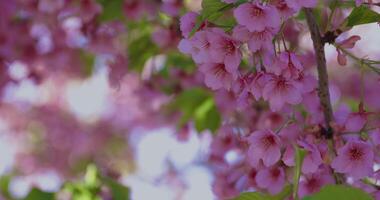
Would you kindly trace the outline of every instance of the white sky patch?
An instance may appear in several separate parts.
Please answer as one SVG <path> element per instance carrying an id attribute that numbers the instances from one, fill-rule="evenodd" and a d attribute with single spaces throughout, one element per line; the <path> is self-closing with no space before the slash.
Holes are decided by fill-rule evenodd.
<path id="1" fill-rule="evenodd" d="M 5 88 L 3 100 L 6 102 L 13 102 L 15 101 L 33 103 L 31 104 L 37 103 L 40 99 L 41 95 L 41 91 L 40 91 L 38 86 L 32 81 L 27 79 L 23 79 L 19 84 L 11 83 L 9 83 Z"/>
<path id="2" fill-rule="evenodd" d="M 18 61 L 16 61 L 14 62 L 8 66 L 8 72 L 10 77 L 15 80 L 21 80 L 25 78 L 28 74 L 28 72 L 27 65 L 25 63 Z"/>
<path id="3" fill-rule="evenodd" d="M 203 200 L 212 200 L 214 197 L 211 188 L 212 175 L 206 168 L 194 163 L 199 159 L 203 141 L 200 138 L 196 133 L 191 133 L 190 137 L 188 141 L 179 141 L 173 136 L 174 130 L 169 128 L 164 128 L 142 133 L 138 133 L 144 135 L 136 141 L 136 153 L 137 171 L 133 174 L 128 175 L 123 181 L 131 188 L 132 192 L 131 196 L 132 200 L 149 200 L 154 199 L 177 200 L 178 190 L 161 182 L 162 178 L 165 178 L 165 174 L 169 168 L 169 161 L 178 172 L 179 177 L 185 185 L 185 190 L 181 199 L 188 200 L 200 199 Z"/>
<path id="4" fill-rule="evenodd" d="M 104 113 L 107 108 L 108 100 L 107 98 L 109 90 L 106 70 L 100 70 L 90 78 L 83 81 L 76 81 L 69 83 L 66 89 L 65 96 L 68 106 L 69 110 L 75 114 L 81 119 L 85 121 L 95 121 Z"/>
<path id="5" fill-rule="evenodd" d="M 47 172 L 36 174 L 35 174 L 28 176 L 21 176 L 15 177 L 11 180 L 9 188 L 10 192 L 17 198 L 24 198 L 29 192 L 32 188 L 32 187 L 36 187 L 44 191 L 49 192 L 55 192 L 59 190 L 62 184 L 62 180 L 55 172 L 51 171 L 45 171 Z"/>
<path id="6" fill-rule="evenodd" d="M 18 146 L 14 140 L 13 140 L 5 134 L 4 133 L 5 129 L 4 131 L 2 127 L 3 122 L 1 120 L 0 123 L 0 153 L 0 176 L 10 171 L 13 166 L 14 162 L 15 155 L 17 152 L 17 146 Z"/>

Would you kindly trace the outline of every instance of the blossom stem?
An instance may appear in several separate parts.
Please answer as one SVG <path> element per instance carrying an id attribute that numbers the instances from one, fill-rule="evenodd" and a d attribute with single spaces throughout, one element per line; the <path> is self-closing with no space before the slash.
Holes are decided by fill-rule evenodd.
<path id="1" fill-rule="evenodd" d="M 345 54 L 349 56 L 351 58 L 357 62 L 361 65 L 365 65 L 366 66 L 373 71 L 379 75 L 380 75 L 380 69 L 376 67 L 375 67 L 371 64 L 380 64 L 380 61 L 370 60 L 362 58 L 360 58 L 356 56 L 347 50 L 343 48 L 338 45 L 334 44 L 336 48 L 340 50 Z"/>

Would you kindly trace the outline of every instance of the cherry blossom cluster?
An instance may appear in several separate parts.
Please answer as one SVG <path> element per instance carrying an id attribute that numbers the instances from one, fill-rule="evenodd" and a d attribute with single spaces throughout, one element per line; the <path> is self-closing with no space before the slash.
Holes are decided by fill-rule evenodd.
<path id="1" fill-rule="evenodd" d="M 205 13 L 196 6 L 190 7 L 197 1 L 165 0 L 15 0 L 0 2 L 0 77 L 0 119 L 7 124 L 7 131 L 21 139 L 24 152 L 17 154 L 15 171 L 22 174 L 30 174 L 47 169 L 53 169 L 63 176 L 72 177 L 80 162 L 94 162 L 108 173 L 116 175 L 120 172 L 119 166 L 133 165 L 133 132 L 160 127 L 170 127 L 177 130 L 176 138 L 185 142 L 193 132 L 195 120 L 191 118 L 183 120 L 183 113 L 172 111 L 173 103 L 181 93 L 193 88 L 200 88 L 211 96 L 198 114 L 214 103 L 221 118 L 220 126 L 214 135 L 205 130 L 212 140 L 206 158 L 200 158 L 201 162 L 210 167 L 215 178 L 212 189 L 217 199 L 230 199 L 246 191 L 256 191 L 270 195 L 275 195 L 290 186 L 295 189 L 295 176 L 297 165 L 297 152 L 305 153 L 300 168 L 299 187 L 286 199 L 295 199 L 318 193 L 325 185 L 342 184 L 359 188 L 380 200 L 380 104 L 379 63 L 378 58 L 355 56 L 356 50 L 361 53 L 367 49 L 357 49 L 366 38 L 357 33 L 352 34 L 347 26 L 347 16 L 352 6 L 370 8 L 378 4 L 374 1 L 358 0 L 353 1 L 281 0 L 205 0 L 203 6 L 227 5 L 216 11 L 223 15 L 221 22 L 207 17 L 214 13 Z M 83 80 L 93 75 L 88 69 L 96 71 L 102 66 L 106 67 L 109 84 L 109 109 L 93 123 L 84 122 L 68 110 L 63 91 L 71 80 Z M 11 85 L 21 84 L 25 79 L 50 90 L 51 96 L 38 104 L 27 102 L 3 102 L 3 96 Z M 333 56 L 321 58 L 321 52 L 326 44 L 333 48 Z M 319 30 L 313 33 L 310 20 L 313 10 L 320 15 L 314 24 Z M 25 66 L 25 74 L 21 77 L 10 73 L 18 65 Z M 223 23 L 225 18 L 232 19 L 233 23 Z M 187 102 L 182 102 L 177 107 L 188 106 Z M 324 73 L 321 64 L 325 64 L 327 68 Z M 168 178 L 175 173 L 169 170 Z"/>
<path id="2" fill-rule="evenodd" d="M 291 34 L 300 35 L 299 24 L 292 18 L 304 8 L 315 8 L 318 2 L 314 0 L 303 1 L 289 0 L 272 0 L 270 1 L 254 1 L 238 4 L 234 1 L 223 1 L 235 5 L 231 13 L 238 24 L 227 29 L 215 23 L 205 20 L 199 25 L 200 14 L 190 11 L 181 17 L 180 26 L 183 38 L 178 45 L 179 50 L 183 53 L 191 56 L 203 78 L 205 85 L 215 92 L 218 104 L 228 122 L 224 122 L 211 146 L 210 162 L 217 178 L 214 183 L 214 192 L 221 198 L 230 198 L 236 196 L 242 191 L 253 189 L 275 194 L 281 192 L 286 185 L 293 184 L 293 170 L 295 166 L 295 147 L 306 152 L 302 167 L 298 196 L 303 197 L 317 192 L 325 185 L 343 183 L 361 188 L 379 198 L 380 194 L 377 186 L 363 184 L 363 180 L 379 180 L 379 171 L 376 167 L 379 161 L 378 140 L 379 136 L 378 121 L 373 119 L 376 113 L 366 111 L 362 102 L 356 107 L 357 111 L 353 112 L 343 103 L 333 113 L 334 121 L 326 126 L 320 98 L 316 75 L 314 54 L 294 48 L 298 42 L 293 39 Z M 340 65 L 347 65 L 347 50 L 352 49 L 361 38 L 357 34 L 335 43 L 338 54 L 337 61 Z M 342 95 L 334 86 L 330 86 L 331 100 L 335 105 Z M 356 1 L 357 6 L 365 1 Z M 368 75 L 369 80 L 377 76 Z M 265 110 L 267 104 L 270 110 Z"/>

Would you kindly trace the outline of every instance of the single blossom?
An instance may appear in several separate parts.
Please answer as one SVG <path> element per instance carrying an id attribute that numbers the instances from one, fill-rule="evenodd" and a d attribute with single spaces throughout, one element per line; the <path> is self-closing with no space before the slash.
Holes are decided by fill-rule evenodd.
<path id="1" fill-rule="evenodd" d="M 361 102 L 359 105 L 359 111 L 354 113 L 349 114 L 345 122 L 344 126 L 347 132 L 358 132 L 362 129 L 363 129 L 367 121 L 368 115 L 371 113 L 369 113 L 364 110 L 363 105 Z"/>
<path id="2" fill-rule="evenodd" d="M 255 2 L 251 3 L 244 3 L 234 10 L 234 15 L 238 23 L 239 24 L 245 26 L 248 30 L 252 32 L 255 31 L 261 31 L 265 29 L 267 27 L 278 29 L 280 25 L 280 17 L 276 9 L 271 5 L 263 5 L 259 3 Z"/>
<path id="3" fill-rule="evenodd" d="M 272 111 L 277 111 L 281 110 L 286 103 L 288 103 L 294 105 L 299 104 L 302 100 L 301 92 L 297 83 L 294 81 L 290 79 L 286 79 L 285 77 L 281 76 L 272 75 L 270 79 L 265 86 L 263 90 L 263 96 L 264 100 L 268 100 Z"/>
<path id="4" fill-rule="evenodd" d="M 318 1 L 316 0 L 285 0 L 287 4 L 291 9 L 292 7 L 295 11 L 299 11 L 302 7 L 311 8 L 315 7 L 317 5 Z"/>
<path id="5" fill-rule="evenodd" d="M 356 42 L 360 40 L 361 38 L 360 36 L 356 35 L 350 37 L 349 38 L 337 43 L 339 47 L 346 49 L 351 49 L 355 46 Z M 337 48 L 336 47 L 337 54 L 338 52 L 337 59 L 339 65 L 345 66 L 347 63 L 347 59 L 345 53 L 341 52 L 341 49 Z"/>
<path id="6" fill-rule="evenodd" d="M 267 27 L 260 31 L 253 31 L 249 40 L 248 41 L 248 48 L 253 52 L 255 52 L 261 50 L 265 50 L 269 51 L 273 49 L 273 45 L 272 42 L 274 35 L 277 31 L 275 29 L 268 27 Z"/>
<path id="7" fill-rule="evenodd" d="M 318 172 L 311 174 L 306 175 L 301 179 L 299 187 L 298 193 L 301 198 L 305 196 L 310 195 L 314 193 L 319 192 L 321 188 L 325 185 L 334 183 L 334 179 L 330 173 L 326 170 L 319 170 Z"/>
<path id="8" fill-rule="evenodd" d="M 268 190 L 268 192 L 272 194 L 276 194 L 280 192 L 283 188 L 285 183 L 285 173 L 283 168 L 281 167 L 272 167 L 270 168 L 265 168 L 259 171 L 258 172 L 256 176 L 256 182 L 259 187 Z"/>
<path id="9" fill-rule="evenodd" d="M 356 179 L 360 179 L 369 175 L 373 172 L 372 166 L 373 168 L 374 154 L 371 145 L 365 142 L 361 141 L 350 141 L 338 150 L 338 155 L 333 161 L 331 165 L 337 172 L 344 173 Z"/>
<path id="10" fill-rule="evenodd" d="M 211 59 L 215 62 L 219 63 L 223 63 L 231 70 L 236 70 L 239 66 L 241 59 L 242 55 L 239 49 L 239 42 L 234 39 L 230 36 L 226 34 L 223 30 L 218 28 L 213 28 L 209 34 L 213 35 L 209 37 L 210 43 L 211 44 L 210 51 Z"/>
<path id="11" fill-rule="evenodd" d="M 291 52 L 282 52 L 279 56 L 275 58 L 273 65 L 271 67 L 267 67 L 268 71 L 275 73 L 277 75 L 282 75 L 286 77 L 287 78 L 298 78 L 298 77 L 300 73 L 304 68 L 303 66 L 295 54 Z"/>
<path id="12" fill-rule="evenodd" d="M 296 11 L 287 4 L 286 0 L 271 0 L 270 3 L 272 5 L 276 8 L 280 15 L 283 19 L 287 19 L 296 13 Z"/>
<path id="13" fill-rule="evenodd" d="M 202 63 L 209 62 L 210 58 L 210 49 L 211 45 L 209 37 L 212 36 L 212 33 L 208 31 L 203 30 L 195 33 L 193 37 L 189 39 L 182 39 L 179 44 L 178 47 L 179 49 L 182 53 L 191 55 L 194 61 L 194 62 L 199 64 Z"/>
<path id="14" fill-rule="evenodd" d="M 195 26 L 197 17 L 198 17 L 198 14 L 194 12 L 189 12 L 187 13 L 181 17 L 180 22 L 180 29 L 182 33 L 183 37 L 188 38 L 192 30 Z"/>
<path id="15" fill-rule="evenodd" d="M 301 169 L 304 174 L 308 174 L 316 172 L 321 164 L 322 164 L 322 159 L 321 154 L 316 145 L 315 144 L 311 144 L 301 141 L 297 143 L 299 144 L 299 146 L 305 150 L 306 150 L 307 154 L 303 160 L 302 169 Z M 295 154 L 293 146 L 288 146 L 285 151 L 282 159 L 284 163 L 288 166 L 295 166 L 295 160 L 294 156 Z"/>
<path id="16" fill-rule="evenodd" d="M 250 86 L 250 92 L 252 93 L 256 100 L 259 100 L 262 96 L 264 86 L 266 85 L 270 78 L 271 77 L 267 74 L 263 72 L 258 72 L 254 75 L 253 80 Z"/>
<path id="17" fill-rule="evenodd" d="M 318 148 L 315 144 L 310 144 L 306 142 L 300 141 L 299 143 L 300 147 L 304 148 L 306 150 L 307 154 L 304 159 L 303 162 L 302 168 L 302 172 L 306 174 L 316 172 L 323 161 L 322 160 L 321 154 Z"/>
<path id="18" fill-rule="evenodd" d="M 265 130 L 261 131 L 254 131 L 248 139 L 249 145 L 248 155 L 248 159 L 250 163 L 253 167 L 255 167 L 259 166 L 260 161 L 262 160 L 264 165 L 268 167 L 273 165 L 280 159 L 281 155 L 281 150 L 280 152 L 281 145 L 280 138 L 276 134 L 269 130 Z"/>
<path id="19" fill-rule="evenodd" d="M 298 74 L 298 79 L 297 77 L 296 81 L 300 87 L 302 93 L 308 93 L 314 91 L 317 87 L 317 80 L 313 75 L 309 74 L 307 74 L 303 71 Z"/>
<path id="20" fill-rule="evenodd" d="M 229 69 L 225 64 L 221 63 L 204 63 L 199 66 L 199 70 L 204 74 L 205 78 L 205 84 L 212 89 L 215 90 L 223 88 L 229 90 L 230 90 L 234 82 L 238 77 L 238 71 L 233 69 Z"/>
<path id="21" fill-rule="evenodd" d="M 287 126 L 282 128 L 279 133 L 280 138 L 283 143 L 291 144 L 296 141 L 299 136 L 301 135 L 301 131 L 302 131 L 300 126 L 296 123 L 292 123 L 288 125 Z"/>

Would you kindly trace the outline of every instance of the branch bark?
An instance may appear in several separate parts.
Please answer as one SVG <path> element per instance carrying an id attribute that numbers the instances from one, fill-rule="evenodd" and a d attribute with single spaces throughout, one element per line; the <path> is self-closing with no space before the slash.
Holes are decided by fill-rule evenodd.
<path id="1" fill-rule="evenodd" d="M 328 140 L 330 156 L 335 157 L 336 154 L 333 136 L 333 130 L 331 127 L 331 123 L 333 120 L 333 115 L 331 103 L 330 101 L 329 84 L 325 55 L 324 46 L 326 42 L 321 36 L 320 30 L 316 20 L 313 13 L 312 9 L 308 8 L 304 8 L 305 13 L 308 26 L 310 31 L 316 57 L 317 65 L 319 86 L 318 87 L 318 93 L 321 105 L 323 110 L 325 122 L 325 126 L 327 130 L 326 135 Z M 334 173 L 335 180 L 338 185 L 344 182 L 344 176 L 341 174 Z"/>
<path id="2" fill-rule="evenodd" d="M 312 9 L 308 8 L 304 8 L 304 10 L 311 35 L 311 39 L 312 39 L 316 57 L 318 73 L 318 82 L 319 80 L 318 94 L 320 99 L 320 103 L 322 107 L 325 121 L 325 125 L 331 137 L 332 135 L 332 130 L 330 124 L 332 122 L 333 118 L 332 108 L 330 100 L 329 87 L 329 83 L 326 62 L 325 53 L 324 49 L 325 41 L 322 39 L 319 27 L 313 14 Z"/>

